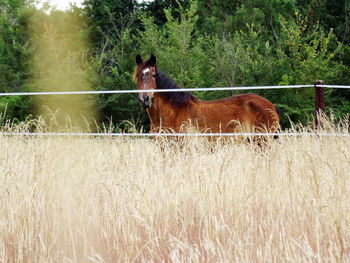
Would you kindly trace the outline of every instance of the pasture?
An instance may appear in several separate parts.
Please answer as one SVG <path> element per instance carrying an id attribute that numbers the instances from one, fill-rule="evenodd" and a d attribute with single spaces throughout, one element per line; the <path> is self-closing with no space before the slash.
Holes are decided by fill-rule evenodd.
<path id="1" fill-rule="evenodd" d="M 6 136 L 0 135 L 0 262 L 226 262 L 344 262 L 350 259 L 350 137 L 322 137 L 303 135 L 296 137 L 285 137 L 269 142 L 269 146 L 263 150 L 253 145 L 242 142 L 209 143 L 199 138 L 190 138 L 182 150 L 173 144 L 165 143 L 161 145 L 155 141 L 111 138 L 77 137 L 44 137 Z M 333 127 L 332 132 L 340 132 L 339 128 Z"/>

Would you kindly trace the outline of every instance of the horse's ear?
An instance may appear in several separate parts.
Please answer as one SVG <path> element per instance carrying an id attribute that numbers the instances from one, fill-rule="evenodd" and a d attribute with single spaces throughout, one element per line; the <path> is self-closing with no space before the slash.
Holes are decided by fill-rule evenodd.
<path id="1" fill-rule="evenodd" d="M 142 63 L 143 62 L 142 58 L 140 54 L 139 53 L 136 57 L 136 64 L 138 65 Z"/>
<path id="2" fill-rule="evenodd" d="M 156 65 L 156 58 L 152 53 L 151 56 L 149 60 L 148 59 L 148 64 L 153 67 Z"/>

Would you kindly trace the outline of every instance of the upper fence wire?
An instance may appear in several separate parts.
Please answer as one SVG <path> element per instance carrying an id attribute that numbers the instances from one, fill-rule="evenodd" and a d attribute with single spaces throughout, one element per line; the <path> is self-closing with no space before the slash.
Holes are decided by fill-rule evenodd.
<path id="1" fill-rule="evenodd" d="M 142 90 L 142 92 L 176 92 L 197 91 L 223 91 L 246 90 L 251 90 L 274 89 L 281 89 L 302 88 L 306 88 L 315 87 L 315 85 L 285 85 L 283 86 L 262 86 L 240 87 L 223 87 L 201 88 L 192 88 L 170 89 L 160 89 Z M 69 95 L 92 94 L 116 94 L 135 93 L 139 93 L 141 90 L 111 90 L 99 91 L 68 91 L 46 92 L 18 92 L 0 93 L 0 96 L 14 96 L 47 95 Z M 316 85 L 319 86 L 321 85 Z"/>
<path id="2" fill-rule="evenodd" d="M 333 88 L 350 89 L 350 86 L 338 85 L 322 85 L 314 84 L 312 85 L 292 85 L 270 86 L 252 86 L 248 87 L 244 86 L 240 87 L 223 87 L 201 88 L 192 88 L 170 89 L 161 89 L 141 90 L 144 92 L 175 92 L 198 91 L 224 91 L 247 90 L 253 90 L 276 89 L 284 89 L 305 88 L 322 87 L 329 88 Z M 6 92 L 0 93 L 0 96 L 29 96 L 52 95 L 72 95 L 95 94 L 118 94 L 133 93 L 137 93 L 142 92 L 139 90 L 106 90 L 102 91 L 94 90 L 92 91 L 67 91 L 45 92 Z"/>

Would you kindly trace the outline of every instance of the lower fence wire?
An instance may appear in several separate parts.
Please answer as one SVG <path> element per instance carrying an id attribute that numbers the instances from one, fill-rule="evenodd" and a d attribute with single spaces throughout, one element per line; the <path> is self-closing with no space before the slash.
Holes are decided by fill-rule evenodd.
<path id="1" fill-rule="evenodd" d="M 0 132 L 0 136 L 63 136 L 86 137 L 134 137 L 233 137 L 244 136 L 248 137 L 257 136 L 309 136 L 332 137 L 346 137 L 350 136 L 350 133 L 335 133 L 313 132 L 309 132 L 277 133 L 66 133 L 54 132 L 50 133 L 20 132 Z"/>

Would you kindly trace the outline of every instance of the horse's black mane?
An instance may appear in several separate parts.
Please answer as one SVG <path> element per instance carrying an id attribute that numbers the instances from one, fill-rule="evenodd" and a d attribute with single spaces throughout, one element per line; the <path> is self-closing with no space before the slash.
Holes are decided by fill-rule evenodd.
<path id="1" fill-rule="evenodd" d="M 165 100 L 170 101 L 173 105 L 174 106 L 179 107 L 183 106 L 187 104 L 191 101 L 196 101 L 197 99 L 195 96 L 188 92 L 184 91 L 185 92 L 159 92 L 160 96 Z M 157 70 L 156 79 L 157 89 L 180 89 L 180 88 L 167 74 L 162 71 L 158 69 Z"/>

